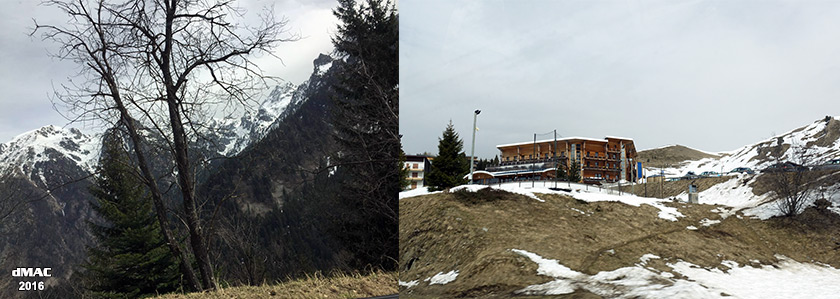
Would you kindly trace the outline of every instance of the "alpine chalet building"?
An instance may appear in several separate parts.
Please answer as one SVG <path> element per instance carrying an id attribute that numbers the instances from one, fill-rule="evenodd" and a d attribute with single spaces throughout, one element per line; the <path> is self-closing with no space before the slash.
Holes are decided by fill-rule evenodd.
<path id="1" fill-rule="evenodd" d="M 579 162 L 581 182 L 586 183 L 612 183 L 620 181 L 634 181 L 637 169 L 635 164 L 636 152 L 633 139 L 620 137 L 607 136 L 603 139 L 580 137 L 572 137 L 497 145 L 500 155 L 500 166 L 488 168 L 488 171 L 476 171 L 473 178 L 479 183 L 495 183 L 522 180 L 540 179 L 544 180 L 553 179 L 558 165 L 568 171 L 574 162 Z"/>

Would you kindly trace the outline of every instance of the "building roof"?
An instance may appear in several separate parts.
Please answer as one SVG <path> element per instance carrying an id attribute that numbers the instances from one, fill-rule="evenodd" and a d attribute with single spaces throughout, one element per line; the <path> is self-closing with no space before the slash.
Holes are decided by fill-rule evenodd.
<path id="1" fill-rule="evenodd" d="M 474 175 L 480 173 L 489 175 L 493 177 L 505 176 L 510 175 L 530 174 L 541 173 L 551 171 L 555 171 L 555 168 L 547 168 L 540 170 L 512 170 L 492 172 L 484 171 L 474 171 Z M 469 178 L 469 172 L 463 177 L 465 178 Z"/>
<path id="2" fill-rule="evenodd" d="M 566 137 L 562 138 L 558 138 L 557 141 L 566 141 L 579 140 L 601 142 L 608 142 L 608 139 L 600 139 L 585 137 Z M 534 141 L 529 141 L 525 142 L 521 142 L 508 144 L 497 145 L 496 148 L 515 146 L 534 144 Z M 608 136 L 604 138 L 619 139 L 632 141 L 634 139 L 619 137 Z M 553 142 L 555 139 L 547 139 L 543 140 L 537 140 L 536 143 L 540 143 Z"/>
<path id="3" fill-rule="evenodd" d="M 423 161 L 429 159 L 427 160 L 432 160 L 432 158 L 430 157 L 425 156 L 421 155 L 405 155 L 406 159 L 406 161 Z"/>

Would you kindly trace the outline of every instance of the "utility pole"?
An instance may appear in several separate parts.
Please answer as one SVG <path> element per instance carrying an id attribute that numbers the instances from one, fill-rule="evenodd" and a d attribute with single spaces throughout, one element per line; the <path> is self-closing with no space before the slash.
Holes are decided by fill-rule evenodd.
<path id="1" fill-rule="evenodd" d="M 559 167 L 557 159 L 557 139 L 556 128 L 554 131 L 554 160 L 555 170 L 554 187 L 556 190 L 557 186 L 557 175 L 559 168 L 558 170 Z"/>
<path id="2" fill-rule="evenodd" d="M 664 179 L 664 169 L 660 169 L 661 174 L 660 179 L 660 198 L 664 198 L 663 193 L 663 189 L 662 187 Z"/>
<path id="3" fill-rule="evenodd" d="M 535 175 L 536 155 L 537 155 L 536 150 L 536 133 L 534 133 L 534 137 L 532 163 L 533 161 L 531 168 L 530 166 L 531 171 L 532 181 L 532 188 L 534 188 L 535 184 L 535 178 L 534 173 Z"/>
<path id="4" fill-rule="evenodd" d="M 473 184 L 474 180 L 473 179 L 475 159 L 474 158 L 475 136 L 475 135 L 477 128 L 476 126 L 477 122 L 477 116 L 482 111 L 478 110 L 474 110 L 474 123 L 472 129 L 472 146 L 470 158 L 470 177 L 469 175 L 470 180 L 470 184 Z"/>

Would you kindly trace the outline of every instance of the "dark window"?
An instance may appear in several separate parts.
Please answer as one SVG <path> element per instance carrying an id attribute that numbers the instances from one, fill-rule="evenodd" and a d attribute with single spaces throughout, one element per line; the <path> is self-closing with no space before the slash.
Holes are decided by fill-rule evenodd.
<path id="1" fill-rule="evenodd" d="M 413 178 L 417 178 L 418 177 L 418 173 L 417 172 L 413 172 L 412 175 Z"/>

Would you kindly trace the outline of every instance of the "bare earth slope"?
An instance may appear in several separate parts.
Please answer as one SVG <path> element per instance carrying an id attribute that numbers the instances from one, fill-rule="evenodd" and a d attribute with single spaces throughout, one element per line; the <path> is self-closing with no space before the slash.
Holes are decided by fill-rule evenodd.
<path id="1" fill-rule="evenodd" d="M 590 275 L 637 265 L 644 254 L 653 254 L 662 258 L 649 261 L 647 267 L 665 272 L 670 270 L 668 263 L 683 261 L 706 268 L 719 267 L 726 260 L 745 265 L 776 264 L 780 254 L 799 262 L 819 262 L 840 268 L 840 254 L 835 243 L 840 235 L 840 216 L 822 209 L 810 208 L 798 217 L 791 219 L 773 218 L 763 221 L 738 214 L 722 219 L 719 213 L 712 212 L 717 206 L 697 204 L 672 203 L 685 217 L 670 221 L 657 217 L 658 209 L 644 204 L 638 207 L 616 202 L 585 202 L 563 195 L 539 195 L 543 202 L 524 196 L 488 188 L 475 192 L 440 193 L 401 199 L 400 204 L 400 264 L 401 298 L 473 297 L 486 298 L 518 296 L 517 291 L 532 285 L 550 282 L 552 278 L 537 274 L 537 264 L 512 249 L 524 250 L 558 262 L 575 271 Z M 436 274 L 457 272 L 457 278 L 445 284 L 431 284 Z M 600 297 L 578 286 L 570 297 Z M 629 286 L 609 285 L 615 295 L 630 292 Z M 710 220 L 721 220 L 720 223 L 702 226 Z M 663 280 L 660 284 L 667 285 L 673 281 Z"/>

